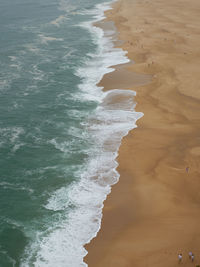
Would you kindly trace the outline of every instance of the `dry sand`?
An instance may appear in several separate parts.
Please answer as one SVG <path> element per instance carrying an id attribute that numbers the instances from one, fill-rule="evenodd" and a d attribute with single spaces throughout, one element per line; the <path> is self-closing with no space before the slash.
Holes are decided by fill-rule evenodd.
<path id="1" fill-rule="evenodd" d="M 128 65 L 117 74 L 113 74 L 104 78 L 101 83 L 108 89 L 116 88 L 117 78 L 121 87 L 133 89 L 137 92 L 137 105 L 136 110 L 144 113 L 143 117 L 137 121 L 138 128 L 131 131 L 123 140 L 118 156 L 120 179 L 119 183 L 112 187 L 112 191 L 105 203 L 103 214 L 102 228 L 95 239 L 86 247 L 89 252 L 85 260 L 90 267 L 169 267 L 178 266 L 177 253 L 183 252 L 183 261 L 182 266 L 195 266 L 200 263 L 200 0 L 121 0 L 114 5 L 114 9 L 107 12 L 108 19 L 114 21 L 119 33 L 119 38 L 124 41 L 122 48 L 128 51 L 128 57 L 136 62 Z M 195 262 L 191 263 L 187 256 L 190 249 L 195 255 Z M 130 73 L 131 71 L 136 79 L 135 84 Z M 150 73 L 153 81 L 148 82 Z"/>

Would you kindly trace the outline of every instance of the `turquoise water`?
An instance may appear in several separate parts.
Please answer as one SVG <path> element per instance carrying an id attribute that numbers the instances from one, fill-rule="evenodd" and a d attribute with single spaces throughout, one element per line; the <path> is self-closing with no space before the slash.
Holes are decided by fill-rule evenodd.
<path id="1" fill-rule="evenodd" d="M 110 185 L 116 182 L 119 176 L 115 169 L 117 165 L 115 160 L 121 139 L 131 128 L 135 127 L 135 121 L 138 116 L 133 109 L 133 92 L 128 92 L 124 105 L 129 108 L 124 111 L 120 104 L 112 105 L 110 99 L 117 94 L 125 94 L 118 89 L 111 94 L 104 93 L 96 85 L 104 73 L 112 71 L 108 67 L 114 64 L 128 62 L 124 52 L 119 49 L 114 49 L 109 34 L 105 36 L 101 30 L 92 26 L 92 21 L 103 18 L 103 11 L 110 7 L 100 0 L 60 0 L 56 1 L 50 0 L 18 0 L 14 1 L 2 0 L 0 4 L 0 64 L 1 68 L 0 85 L 0 202 L 0 267 L 27 266 L 61 266 L 73 267 L 84 266 L 83 257 L 87 252 L 82 246 L 91 240 L 99 229 L 100 225 L 102 204 L 110 190 Z"/>

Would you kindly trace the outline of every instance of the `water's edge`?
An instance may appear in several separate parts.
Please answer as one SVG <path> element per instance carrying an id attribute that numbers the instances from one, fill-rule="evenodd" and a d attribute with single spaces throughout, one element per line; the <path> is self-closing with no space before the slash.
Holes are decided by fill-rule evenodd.
<path id="1" fill-rule="evenodd" d="M 118 154 L 119 149 L 123 138 L 133 129 L 137 127 L 136 121 L 143 116 L 143 112 L 136 112 L 134 109 L 136 104 L 134 100 L 136 93 L 135 91 L 126 89 L 113 89 L 103 93 L 103 87 L 98 87 L 101 91 L 103 97 L 98 109 L 102 112 L 103 110 L 109 114 L 108 117 L 111 122 L 112 120 L 114 131 L 110 131 L 106 136 L 102 145 L 106 149 L 107 144 L 111 145 L 114 150 L 110 156 L 111 158 L 107 157 L 108 162 L 113 162 L 112 169 L 108 175 L 107 180 L 107 185 L 108 189 L 102 202 L 99 208 L 99 213 L 101 214 L 98 221 L 98 227 L 89 240 L 85 244 L 89 244 L 97 235 L 101 227 L 101 221 L 103 214 L 104 201 L 111 192 L 111 187 L 119 181 L 120 175 L 117 170 L 118 164 L 117 160 Z M 107 69 L 98 82 L 100 82 L 105 74 L 111 72 L 116 71 L 112 66 L 129 63 L 130 61 L 127 56 L 126 57 L 127 52 L 115 47 L 116 42 L 118 44 L 121 42 L 118 38 L 118 33 L 113 21 L 108 21 L 104 22 L 105 16 L 106 15 L 102 15 L 102 18 L 94 21 L 91 25 L 91 29 L 89 30 L 96 31 L 94 30 L 101 32 L 102 44 L 102 48 L 106 51 L 108 58 L 110 53 L 111 53 L 110 57 L 112 58 L 112 53 L 115 55 L 120 55 L 117 61 L 113 60 L 112 64 L 108 65 Z M 104 10 L 104 12 L 112 8 L 112 4 L 117 1 L 112 1 L 107 9 Z M 101 176 L 103 171 L 100 169 L 99 175 Z M 109 43 L 110 49 L 105 46 Z M 103 134 L 103 132 L 100 132 L 99 135 Z M 87 251 L 85 257 L 88 253 Z"/>

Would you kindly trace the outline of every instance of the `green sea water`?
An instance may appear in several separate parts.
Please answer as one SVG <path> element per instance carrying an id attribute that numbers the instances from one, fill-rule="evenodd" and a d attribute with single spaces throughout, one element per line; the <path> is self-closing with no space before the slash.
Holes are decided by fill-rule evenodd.
<path id="1" fill-rule="evenodd" d="M 101 222 L 103 202 L 110 191 L 110 185 L 118 181 L 119 175 L 116 170 L 117 164 L 116 160 L 117 152 L 123 136 L 127 134 L 129 130 L 135 127 L 135 121 L 142 115 L 135 112 L 133 98 L 135 92 L 116 89 L 111 92 L 105 93 L 96 85 L 105 73 L 113 71 L 110 66 L 127 62 L 126 52 L 113 46 L 113 25 L 105 32 L 93 26 L 93 22 L 103 18 L 104 11 L 109 8 L 110 3 L 99 0 L 25 0 L 0 0 L 0 166 L 0 267 L 47 267 L 75 267 L 86 266 L 82 259 L 87 253 L 83 246 L 91 240 L 99 230 Z M 112 100 L 120 99 L 123 94 L 123 102 L 118 103 Z"/>
<path id="2" fill-rule="evenodd" d="M 19 266 L 22 261 L 26 246 L 36 239 L 36 233 L 46 233 L 62 216 L 66 217 L 66 210 L 54 211 L 44 208 L 52 193 L 63 186 L 67 186 L 80 179 L 79 171 L 87 159 L 87 151 L 92 145 L 84 123 L 87 119 L 88 114 L 92 112 L 97 105 L 95 101 L 82 100 L 80 90 L 78 86 L 81 82 L 81 78 L 75 75 L 75 71 L 84 61 L 87 57 L 87 53 L 95 50 L 96 46 L 92 41 L 89 31 L 77 26 L 81 22 L 91 19 L 90 15 L 80 15 L 79 12 L 92 9 L 98 1 L 74 1 L 31 0 L 27 1 L 19 0 L 14 1 L 6 0 L 1 0 L 0 5 L 0 64 L 1 68 L 0 85 L 0 214 L 0 267 Z M 74 207 L 68 207 L 69 210 Z M 30 261 L 34 262 L 34 258 Z"/>

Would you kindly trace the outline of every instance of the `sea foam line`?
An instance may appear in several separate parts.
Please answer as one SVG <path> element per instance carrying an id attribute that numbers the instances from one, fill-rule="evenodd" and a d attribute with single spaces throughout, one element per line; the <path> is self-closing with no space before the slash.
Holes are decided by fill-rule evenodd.
<path id="1" fill-rule="evenodd" d="M 90 242 L 97 234 L 101 226 L 103 203 L 107 196 L 111 190 L 111 185 L 115 184 L 119 179 L 119 174 L 116 169 L 118 165 L 116 160 L 121 142 L 122 138 L 132 129 L 136 127 L 136 120 L 143 114 L 134 111 L 135 104 L 133 99 L 135 92 L 128 90 L 121 90 L 117 89 L 107 92 L 103 92 L 102 88 L 96 85 L 102 78 L 104 74 L 114 71 L 110 66 L 130 62 L 126 56 L 126 52 L 118 48 L 114 48 L 111 35 L 104 35 L 103 30 L 94 26 L 94 23 L 104 19 L 104 12 L 110 8 L 111 2 L 97 5 L 96 8 L 88 12 L 93 16 L 94 20 L 81 24 L 80 26 L 89 29 L 98 48 L 94 54 L 90 54 L 90 59 L 85 62 L 84 66 L 78 69 L 76 74 L 82 78 L 82 82 L 79 87 L 81 92 L 80 97 L 89 100 L 98 102 L 99 104 L 94 113 L 90 118 L 88 125 L 88 129 L 95 144 L 94 148 L 90 151 L 87 166 L 84 171 L 80 173 L 81 179 L 69 187 L 58 189 L 49 200 L 45 207 L 50 210 L 57 211 L 61 210 L 66 212 L 69 206 L 76 207 L 70 211 L 66 219 L 59 222 L 58 226 L 50 229 L 45 237 L 39 234 L 35 246 L 39 244 L 39 249 L 37 248 L 36 252 L 28 257 L 21 266 L 26 267 L 34 259 L 34 267 L 52 267 L 56 266 L 63 267 L 82 267 L 87 265 L 83 260 L 87 253 L 84 247 L 84 245 Z M 117 101 L 117 99 L 123 99 L 123 101 Z M 34 252 L 33 244 L 32 248 Z"/>

